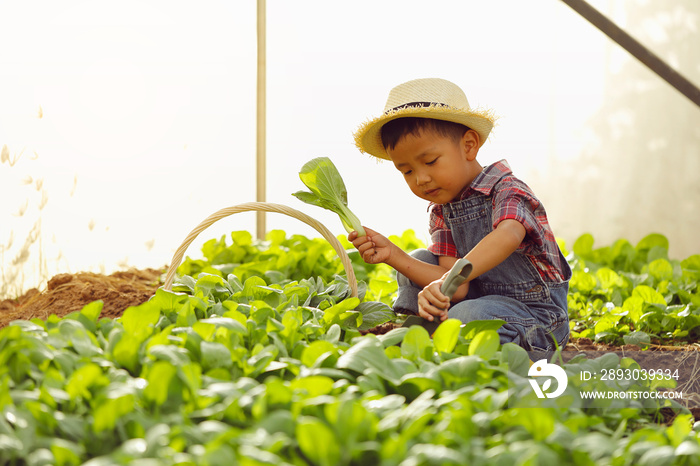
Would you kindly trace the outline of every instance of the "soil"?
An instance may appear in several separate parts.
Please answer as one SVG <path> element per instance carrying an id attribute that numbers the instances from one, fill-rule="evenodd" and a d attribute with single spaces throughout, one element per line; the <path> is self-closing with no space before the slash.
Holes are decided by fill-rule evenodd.
<path id="1" fill-rule="evenodd" d="M 47 289 L 42 292 L 35 288 L 31 289 L 19 298 L 0 300 L 0 328 L 4 327 L 14 320 L 29 320 L 33 318 L 46 319 L 52 314 L 62 317 L 83 307 L 93 301 L 102 300 L 104 304 L 100 317 L 120 317 L 126 308 L 141 304 L 149 299 L 162 284 L 161 276 L 164 270 L 150 269 L 132 269 L 116 272 L 108 276 L 89 272 L 84 272 L 73 274 L 59 274 L 51 278 L 47 284 Z"/>
<path id="2" fill-rule="evenodd" d="M 107 275 L 86 272 L 56 275 L 48 281 L 46 290 L 31 289 L 19 298 L 0 301 L 0 329 L 14 320 L 28 320 L 34 318 L 46 319 L 52 314 L 62 317 L 96 300 L 102 300 L 104 304 L 100 317 L 120 317 L 126 308 L 138 305 L 148 300 L 162 284 L 164 269 L 132 269 Z M 565 361 L 582 352 L 590 359 L 599 357 L 606 353 L 615 352 L 621 357 L 630 356 L 644 369 L 678 369 L 677 387 L 673 391 L 682 391 L 684 395 L 681 403 L 689 409 L 696 419 L 700 420 L 700 345 L 696 343 L 674 346 L 653 344 L 645 350 L 634 345 L 615 346 L 583 338 L 568 342 L 563 354 Z M 386 323 L 371 329 L 368 333 L 383 334 L 400 325 L 396 323 Z"/>

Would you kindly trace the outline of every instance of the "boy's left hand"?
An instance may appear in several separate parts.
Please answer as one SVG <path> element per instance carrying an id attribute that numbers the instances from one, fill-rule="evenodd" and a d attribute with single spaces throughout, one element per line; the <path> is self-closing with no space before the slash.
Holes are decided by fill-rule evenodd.
<path id="1" fill-rule="evenodd" d="M 448 315 L 447 310 L 450 304 L 450 299 L 441 292 L 440 289 L 444 281 L 444 277 L 432 282 L 423 289 L 418 295 L 418 302 L 419 316 L 427 320 L 432 321 L 437 317 L 442 321 L 446 320 Z"/>
<path id="2" fill-rule="evenodd" d="M 395 248 L 395 245 L 385 237 L 375 231 L 363 226 L 366 232 L 366 236 L 359 237 L 356 231 L 351 232 L 348 236 L 348 240 L 357 248 L 363 260 L 369 264 L 375 264 L 389 261 L 392 253 L 392 248 Z"/>

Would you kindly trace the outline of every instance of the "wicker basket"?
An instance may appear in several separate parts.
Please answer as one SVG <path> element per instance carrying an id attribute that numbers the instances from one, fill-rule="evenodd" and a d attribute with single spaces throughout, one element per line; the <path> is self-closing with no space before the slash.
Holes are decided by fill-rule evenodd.
<path id="1" fill-rule="evenodd" d="M 166 291 L 171 289 L 176 271 L 179 266 L 188 247 L 200 233 L 217 221 L 236 213 L 254 211 L 277 212 L 297 219 L 316 229 L 332 246 L 338 255 L 346 272 L 347 280 L 354 298 L 358 296 L 357 280 L 349 257 L 336 237 L 320 222 L 297 210 L 284 205 L 264 202 L 251 202 L 221 209 L 208 217 L 192 230 L 175 252 L 173 256 L 165 278 L 163 287 Z"/>

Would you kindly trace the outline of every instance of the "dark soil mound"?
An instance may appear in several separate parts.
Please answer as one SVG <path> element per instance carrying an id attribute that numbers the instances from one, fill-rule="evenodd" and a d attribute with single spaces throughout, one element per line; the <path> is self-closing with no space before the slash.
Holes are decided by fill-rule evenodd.
<path id="1" fill-rule="evenodd" d="M 101 300 L 105 303 L 100 317 L 119 317 L 127 307 L 138 305 L 148 300 L 162 284 L 161 277 L 163 270 L 149 269 L 140 270 L 134 269 L 116 272 L 108 276 L 89 272 L 84 272 L 73 274 L 59 274 L 49 280 L 45 291 L 41 292 L 35 288 L 28 291 L 19 298 L 0 301 L 0 329 L 14 320 L 28 320 L 34 318 L 46 319 L 52 314 L 62 317 L 83 307 L 93 301 Z"/>

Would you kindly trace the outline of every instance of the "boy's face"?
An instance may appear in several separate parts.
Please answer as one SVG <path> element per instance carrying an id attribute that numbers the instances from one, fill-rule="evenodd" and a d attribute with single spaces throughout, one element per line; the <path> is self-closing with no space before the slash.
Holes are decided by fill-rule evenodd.
<path id="1" fill-rule="evenodd" d="M 429 130 L 421 130 L 418 135 L 409 134 L 401 138 L 394 148 L 386 150 L 397 169 L 403 174 L 404 178 L 411 190 L 416 196 L 437 204 L 443 204 L 448 203 L 457 197 L 481 171 L 482 167 L 475 161 L 479 146 L 478 134 L 472 130 L 467 131 L 463 137 L 458 142 Z"/>

